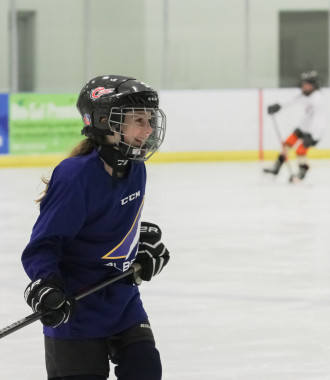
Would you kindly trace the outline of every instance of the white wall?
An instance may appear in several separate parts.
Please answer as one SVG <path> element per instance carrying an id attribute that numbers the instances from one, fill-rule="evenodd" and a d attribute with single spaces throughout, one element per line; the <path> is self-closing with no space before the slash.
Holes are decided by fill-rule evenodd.
<path id="1" fill-rule="evenodd" d="M 245 14 L 244 0 L 207 0 L 191 2 L 188 10 L 186 0 L 171 0 L 170 5 L 169 16 L 169 86 L 177 88 L 187 88 L 187 82 L 193 88 L 245 87 L 245 67 L 244 58 L 245 50 L 244 46 L 245 36 L 244 14 Z"/>
<path id="2" fill-rule="evenodd" d="M 167 131 L 166 138 L 161 150 L 166 152 L 197 151 L 240 151 L 248 150 L 257 151 L 259 147 L 260 126 L 259 117 L 259 90 L 255 89 L 245 90 L 166 90 L 160 91 L 160 103 L 167 116 Z M 271 118 L 267 113 L 267 106 L 274 103 L 283 103 L 299 93 L 300 89 L 266 89 L 262 91 L 263 97 L 262 117 L 263 121 L 263 141 L 265 150 L 278 150 L 280 147 Z M 299 121 L 304 111 L 296 106 L 291 108 L 287 108 L 276 114 L 276 119 L 280 128 L 283 139 L 299 125 Z M 330 123 L 329 131 L 317 147 L 324 149 L 330 149 Z M 322 89 L 330 105 L 330 88 Z"/>
<path id="3" fill-rule="evenodd" d="M 163 149 L 167 151 L 210 151 L 233 150 L 258 150 L 258 90 L 169 90 L 160 92 L 160 99 L 161 107 L 165 112 L 167 116 L 167 131 L 166 138 Z"/>
<path id="4" fill-rule="evenodd" d="M 202 0 L 190 0 L 187 9 L 187 0 L 167 0 L 168 8 L 167 30 L 165 26 L 164 0 L 100 0 L 90 1 L 91 7 L 87 22 L 84 22 L 84 6 L 86 2 L 82 0 L 15 0 L 17 10 L 36 11 L 36 92 L 74 92 L 93 76 L 111 73 L 135 76 L 156 88 L 199 89 L 278 87 L 278 11 L 283 10 L 330 10 L 330 0 Z M 2 53 L 0 57 L 0 92 L 7 92 L 10 87 L 10 29 L 9 20 L 10 0 L 0 0 L 0 49 Z M 249 32 L 247 33 L 246 4 L 249 4 Z M 168 83 L 164 81 L 164 75 L 168 73 Z M 90 46 L 88 52 L 84 51 L 86 44 Z M 88 78 L 86 78 L 86 64 L 88 67 Z M 88 54 L 88 62 L 84 59 Z"/>

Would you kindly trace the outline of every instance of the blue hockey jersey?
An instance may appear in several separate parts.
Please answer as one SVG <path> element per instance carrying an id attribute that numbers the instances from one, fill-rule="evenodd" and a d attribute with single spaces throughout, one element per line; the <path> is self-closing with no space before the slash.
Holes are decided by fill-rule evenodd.
<path id="1" fill-rule="evenodd" d="M 22 263 L 26 272 L 32 281 L 56 275 L 62 279 L 66 294 L 74 296 L 100 282 L 127 270 L 135 258 L 138 244 L 141 214 L 145 195 L 146 171 L 144 163 L 132 163 L 126 176 L 119 179 L 116 189 L 112 185 L 112 178 L 106 171 L 97 151 L 93 151 L 90 155 L 70 158 L 63 161 L 54 169 L 46 195 L 40 205 L 40 214 L 34 226 L 30 240 L 22 255 Z M 113 335 L 139 322 L 147 317 L 141 301 L 138 287 L 122 280 L 85 297 L 78 301 L 74 315 L 67 323 L 54 328 L 44 326 L 44 335 L 60 338 L 97 338 Z"/>

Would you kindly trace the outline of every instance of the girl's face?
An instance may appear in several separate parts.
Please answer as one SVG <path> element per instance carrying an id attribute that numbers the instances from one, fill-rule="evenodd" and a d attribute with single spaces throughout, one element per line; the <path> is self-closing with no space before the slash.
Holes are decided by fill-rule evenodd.
<path id="1" fill-rule="evenodd" d="M 163 141 L 166 127 L 166 120 L 165 115 L 162 110 L 151 108 L 127 108 L 122 108 L 118 107 L 111 110 L 108 120 L 108 125 L 113 135 L 107 135 L 106 138 L 110 144 L 115 144 L 124 156 L 130 159 L 140 161 L 145 161 L 156 151 Z"/>
<path id="2" fill-rule="evenodd" d="M 153 130 L 150 124 L 151 112 L 146 110 L 132 110 L 125 113 L 124 121 L 121 126 L 121 131 L 124 137 L 124 142 L 132 146 L 137 147 L 142 147 L 146 141 L 153 131 Z"/>

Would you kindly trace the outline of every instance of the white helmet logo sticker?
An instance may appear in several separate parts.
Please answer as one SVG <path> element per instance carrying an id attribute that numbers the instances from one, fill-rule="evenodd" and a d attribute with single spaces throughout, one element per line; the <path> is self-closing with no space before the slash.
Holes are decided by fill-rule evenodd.
<path id="1" fill-rule="evenodd" d="M 107 89 L 106 89 L 103 87 L 98 87 L 92 90 L 90 95 L 91 99 L 97 99 L 101 97 L 103 95 L 113 92 L 114 90 L 113 88 Z"/>

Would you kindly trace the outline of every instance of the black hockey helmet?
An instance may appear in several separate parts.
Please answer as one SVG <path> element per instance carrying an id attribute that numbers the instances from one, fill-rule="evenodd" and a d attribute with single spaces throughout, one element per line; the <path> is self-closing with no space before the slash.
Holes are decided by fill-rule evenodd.
<path id="1" fill-rule="evenodd" d="M 314 70 L 310 70 L 312 71 L 307 71 L 303 72 L 300 76 L 300 85 L 303 83 L 309 83 L 313 85 L 315 89 L 319 89 L 320 88 L 319 77 L 318 72 Z"/>
<path id="2" fill-rule="evenodd" d="M 77 101 L 77 107 L 82 117 L 84 124 L 81 134 L 94 139 L 98 136 L 115 135 L 119 136 L 116 143 L 123 156 L 129 159 L 144 161 L 148 159 L 159 147 L 163 141 L 165 135 L 166 125 L 166 117 L 162 110 L 158 109 L 159 103 L 158 93 L 148 85 L 131 77 L 116 75 L 103 75 L 91 79 L 82 89 Z M 149 122 L 152 129 L 152 133 L 146 140 L 141 147 L 137 147 L 129 142 L 125 141 L 125 136 L 121 127 L 125 119 L 126 112 L 135 113 L 145 113 L 148 117 Z M 108 119 L 108 123 L 100 122 L 104 118 Z"/>

